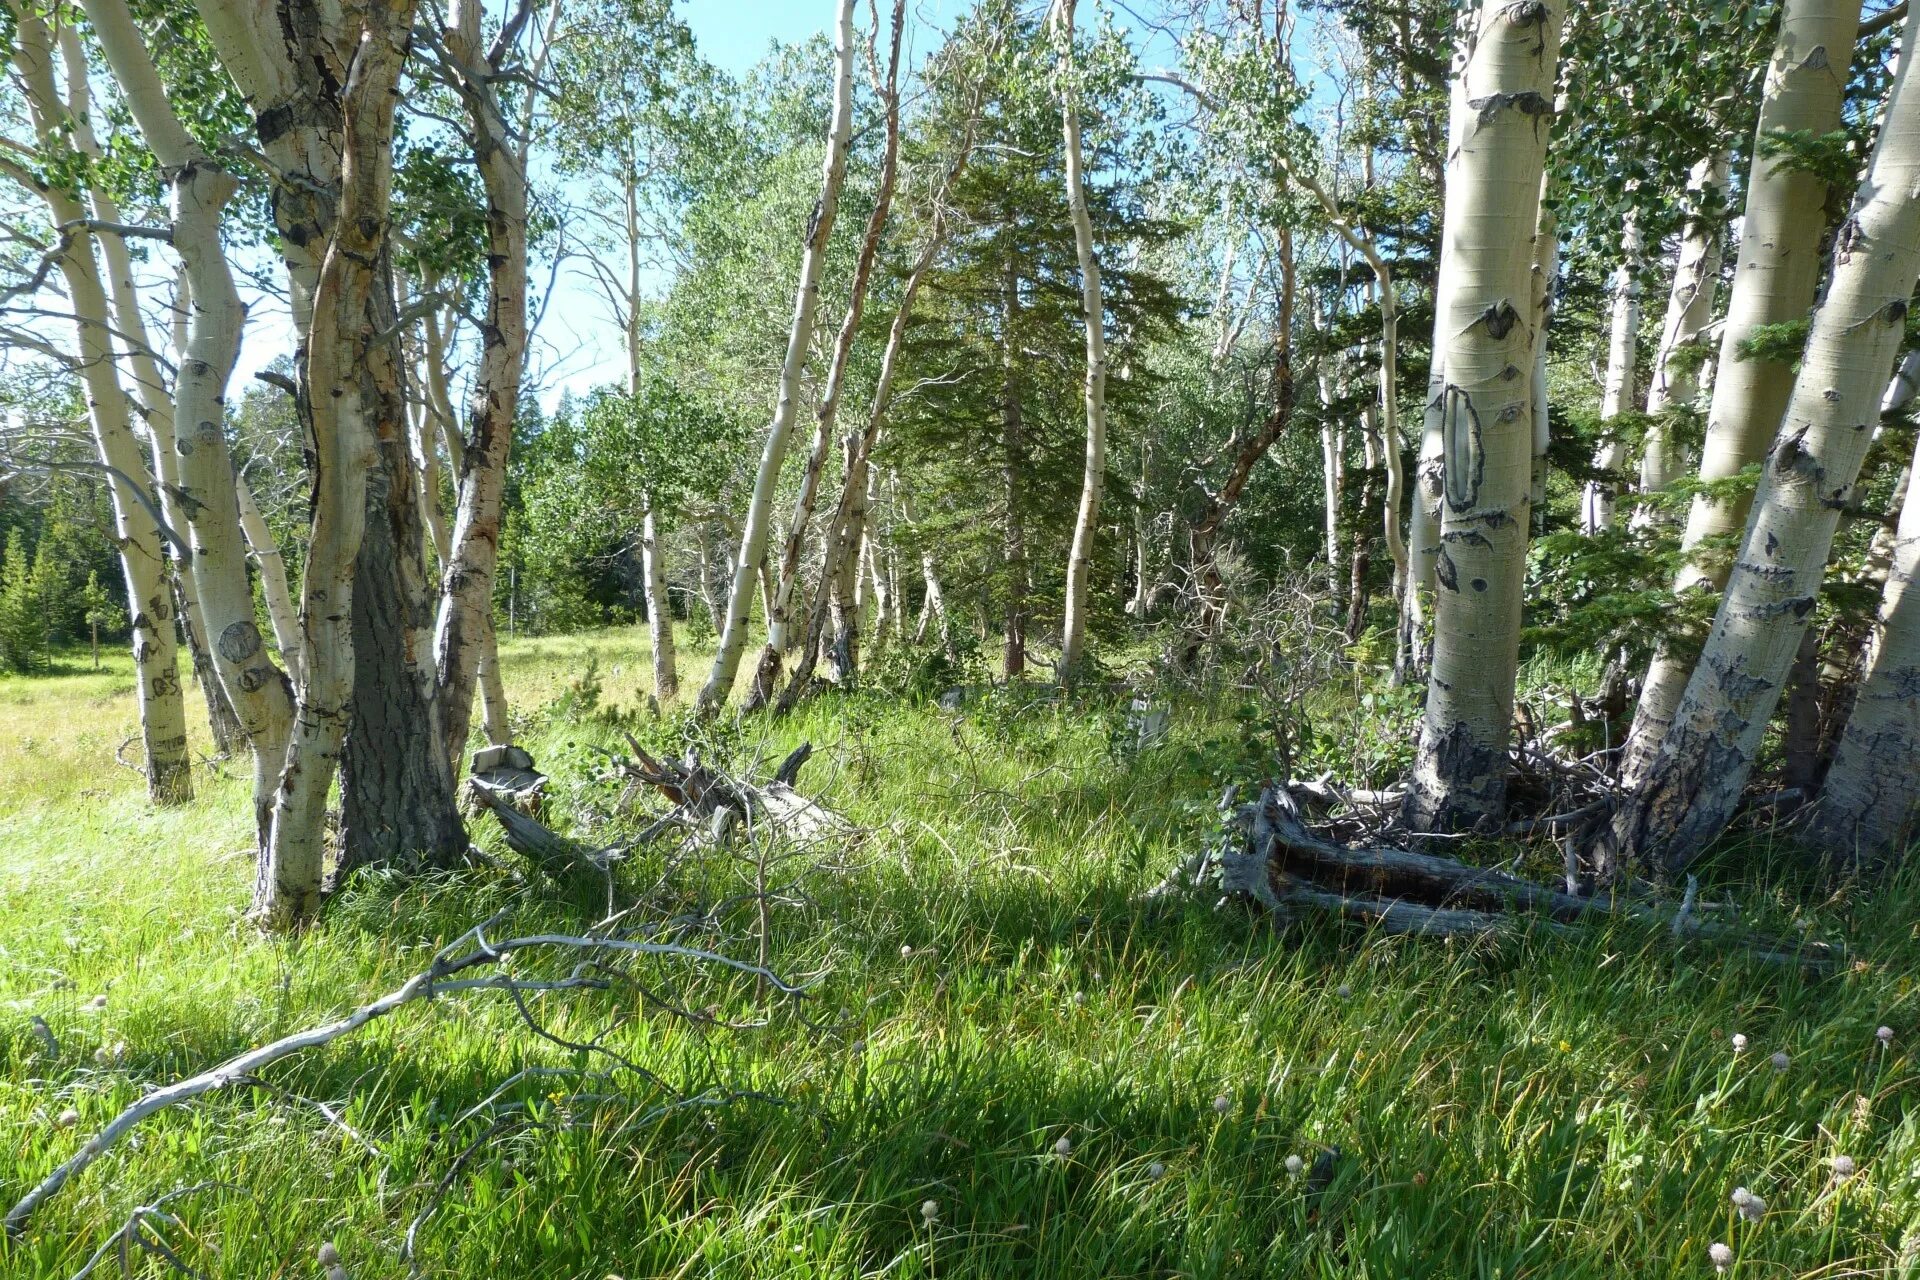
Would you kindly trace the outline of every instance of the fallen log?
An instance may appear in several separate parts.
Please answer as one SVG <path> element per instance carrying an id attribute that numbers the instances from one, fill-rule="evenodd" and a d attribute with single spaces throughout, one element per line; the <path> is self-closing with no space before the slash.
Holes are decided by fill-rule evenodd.
<path id="1" fill-rule="evenodd" d="M 1220 889 L 1229 895 L 1247 897 L 1284 914 L 1295 906 L 1332 912 L 1376 925 L 1387 932 L 1431 936 L 1487 936 L 1534 927 L 1560 932 L 1593 918 L 1621 918 L 1670 930 L 1675 937 L 1712 940 L 1764 961 L 1822 968 L 1838 962 L 1841 953 L 1826 944 L 1774 939 L 1699 919 L 1691 887 L 1685 900 L 1672 909 L 1621 895 L 1583 896 L 1552 888 L 1502 870 L 1479 867 L 1448 857 L 1381 845 L 1353 847 L 1317 835 L 1306 825 L 1289 786 L 1269 786 L 1251 803 L 1230 809 L 1224 838 L 1208 858 Z M 1175 876 L 1193 884 L 1207 868 L 1189 862 Z"/>

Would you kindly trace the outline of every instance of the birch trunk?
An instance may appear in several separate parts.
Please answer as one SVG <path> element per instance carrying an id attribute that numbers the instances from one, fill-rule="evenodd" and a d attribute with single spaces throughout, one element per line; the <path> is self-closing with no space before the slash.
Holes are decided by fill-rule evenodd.
<path id="1" fill-rule="evenodd" d="M 1887 102 L 1869 170 L 1838 240 L 1828 292 L 1817 312 L 1786 415 L 1766 461 L 1745 537 L 1710 633 L 1673 719 L 1642 782 L 1614 821 L 1619 856 L 1676 870 L 1686 866 L 1722 829 L 1735 810 L 1820 590 L 1834 534 L 1866 454 L 1888 374 L 1900 349 L 1920 259 L 1920 88 L 1904 61 Z M 1905 48 L 1920 34 L 1920 18 L 1908 19 Z"/>
<path id="2" fill-rule="evenodd" d="M 107 470 L 115 524 L 114 531 L 128 596 L 148 792 L 153 803 L 170 805 L 191 800 L 193 790 L 183 691 L 178 670 L 172 594 L 167 581 L 162 534 L 152 504 L 153 481 L 131 423 L 128 400 L 116 374 L 110 308 L 90 235 L 83 230 L 68 230 L 57 257 L 74 315 L 76 352 L 99 461 Z M 40 147 L 51 160 L 67 150 L 67 115 L 55 88 L 53 35 L 37 9 L 9 0 L 16 31 L 12 59 L 19 75 Z M 50 184 L 38 189 L 56 226 L 83 223 L 88 213 L 63 185 Z"/>
<path id="3" fill-rule="evenodd" d="M 747 710 L 763 708 L 772 698 L 781 675 L 790 636 L 793 597 L 801 572 L 801 559 L 822 476 L 831 447 L 851 352 L 856 338 L 880 245 L 890 212 L 896 179 L 899 147 L 898 72 L 905 17 L 905 0 L 895 0 L 885 102 L 885 143 L 878 188 L 856 262 L 847 308 L 835 341 L 816 416 L 815 430 L 777 571 L 776 585 L 768 620 L 768 638 L 757 663 Z M 838 566 L 824 566 L 818 594 L 826 597 L 833 591 Z M 831 541 L 833 534 L 829 528 L 824 540 Z"/>
<path id="4" fill-rule="evenodd" d="M 1062 45 L 1060 68 L 1067 196 L 1081 278 L 1082 305 L 1086 339 L 1085 399 L 1087 432 L 1082 486 L 1066 577 L 1062 647 L 1058 673 L 1061 684 L 1070 683 L 1083 658 L 1093 552 L 1106 469 L 1106 357 L 1101 279 L 1087 203 L 1073 49 L 1076 0 L 1059 0 L 1053 12 Z"/>
<path id="5" fill-rule="evenodd" d="M 1698 364 L 1687 358 L 1676 360 L 1677 354 L 1700 343 L 1712 321 L 1715 294 L 1722 260 L 1723 222 L 1720 211 L 1728 179 L 1728 159 L 1724 151 L 1697 163 L 1689 177 L 1689 196 L 1668 304 L 1651 372 L 1646 412 L 1652 418 L 1674 408 L 1692 407 L 1699 395 Z M 1649 425 L 1640 470 L 1640 488 L 1644 494 L 1664 489 L 1679 477 L 1679 461 L 1665 425 L 1657 421 Z"/>
<path id="6" fill-rule="evenodd" d="M 527 334 L 527 140 L 517 141 L 503 116 L 496 90 L 506 50 L 487 51 L 482 41 L 480 0 L 460 0 L 446 47 L 459 68 L 455 85 L 467 112 L 473 157 L 486 195 L 489 287 L 481 336 L 481 350 L 468 412 L 465 445 L 457 476 L 458 498 L 433 647 L 448 753 L 455 768 L 464 760 L 479 669 L 497 667 L 491 616 L 508 458 L 520 394 Z"/>
<path id="7" fill-rule="evenodd" d="M 1460 136 L 1448 187 L 1444 229 L 1447 282 L 1438 330 L 1443 336 L 1441 405 L 1442 509 L 1434 578 L 1434 653 L 1421 739 L 1405 804 L 1405 820 L 1416 831 L 1453 831 L 1499 821 L 1504 815 L 1506 760 L 1518 653 L 1532 477 L 1533 433 L 1528 369 L 1534 361 L 1532 260 L 1563 10 L 1561 3 L 1515 4 L 1484 0 L 1456 99 L 1475 114 L 1454 127 Z"/>
<path id="8" fill-rule="evenodd" d="M 795 308 L 779 383 L 777 403 L 757 471 L 728 602 L 726 621 L 712 669 L 695 702 L 698 713 L 710 716 L 729 697 L 745 647 L 755 577 L 766 558 L 774 494 L 799 406 L 800 384 L 808 354 L 828 240 L 834 223 L 847 163 L 851 127 L 854 0 L 839 0 L 836 24 L 836 75 L 831 119 L 820 194 L 806 231 Z"/>
<path id="9" fill-rule="evenodd" d="M 1813 301 L 1820 271 L 1818 246 L 1824 227 L 1828 187 L 1817 176 L 1774 162 L 1756 158 L 1749 179 L 1737 264 L 1722 333 L 1699 476 L 1702 481 L 1725 480 L 1762 459 L 1776 432 L 1794 385 L 1793 368 L 1786 362 L 1739 358 L 1740 348 L 1759 327 L 1803 319 Z M 1861 12 L 1860 0 L 1786 0 L 1767 78 L 1755 143 L 1782 129 L 1825 135 L 1839 128 L 1843 86 Z M 1680 647 L 1661 645 L 1648 670 L 1622 762 L 1622 781 L 1631 786 L 1643 778 L 1685 690 L 1693 663 Z M 1703 495 L 1693 500 L 1681 548 L 1691 553 L 1674 589 L 1719 591 L 1727 580 L 1727 564 L 1700 547 L 1739 536 L 1750 506 L 1745 499 L 1714 500 Z"/>
<path id="10" fill-rule="evenodd" d="M 665 704 L 676 700 L 679 694 L 677 660 L 665 565 L 665 550 L 651 492 L 643 494 L 641 542 L 644 600 L 647 616 L 655 702 Z M 637 166 L 629 161 L 623 182 L 624 227 L 628 252 L 627 320 L 628 394 L 638 397 L 642 386 L 641 259 L 641 233 L 638 213 Z M 702 563 L 702 585 L 705 590 L 706 566 Z"/>
<path id="11" fill-rule="evenodd" d="M 255 619 L 253 595 L 247 572 L 241 489 L 225 435 L 225 398 L 246 317 L 222 244 L 223 213 L 239 184 L 213 163 L 176 117 L 124 0 L 83 0 L 103 51 L 147 144 L 170 179 L 174 244 L 185 271 L 188 331 L 175 386 L 173 411 L 175 475 L 164 477 L 185 511 L 192 539 L 192 575 L 210 632 L 218 679 L 237 715 L 251 753 L 256 830 L 264 843 L 293 721 L 294 701 L 291 683 L 266 652 Z M 268 584 L 270 606 L 277 586 Z"/>
<path id="12" fill-rule="evenodd" d="M 1010 256 L 1003 281 L 1002 332 L 1002 482 L 1005 517 L 1001 563 L 1005 578 L 1005 603 L 1003 671 L 1009 682 L 1024 675 L 1026 663 L 1026 621 L 1029 574 L 1026 548 L 1024 483 L 1027 460 L 1027 444 L 1017 362 L 1015 356 L 1021 318 L 1016 267 Z"/>
<path id="13" fill-rule="evenodd" d="M 1603 424 L 1630 410 L 1636 400 L 1637 346 L 1641 315 L 1641 260 L 1643 244 L 1637 218 L 1629 212 L 1622 235 L 1622 259 L 1614 278 L 1609 335 L 1609 355 L 1602 400 L 1601 419 Z M 1590 536 L 1614 528 L 1618 494 L 1618 476 L 1623 473 L 1629 457 L 1626 442 L 1610 431 L 1605 434 L 1593 462 L 1603 476 L 1587 483 L 1583 496 L 1583 531 Z"/>
<path id="14" fill-rule="evenodd" d="M 1898 855 L 1913 835 L 1915 815 L 1920 814 L 1920 493 L 1907 486 L 1886 569 L 1883 596 L 1861 683 L 1807 832 L 1834 860 L 1853 865 Z"/>

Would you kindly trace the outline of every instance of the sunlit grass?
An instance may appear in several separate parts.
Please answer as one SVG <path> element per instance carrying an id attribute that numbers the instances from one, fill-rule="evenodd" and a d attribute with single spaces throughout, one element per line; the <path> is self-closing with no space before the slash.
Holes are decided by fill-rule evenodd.
<path id="1" fill-rule="evenodd" d="M 610 1043 L 682 1089 L 752 1090 L 767 1097 L 622 1127 L 663 1100 L 638 1085 L 592 1125 L 519 1135 L 463 1170 L 418 1234 L 421 1273 L 446 1277 L 1712 1276 L 1709 1243 L 1729 1243 L 1737 1276 L 1911 1275 L 1902 1251 L 1920 1230 L 1920 1137 L 1915 1128 L 1914 886 L 1814 900 L 1754 891 L 1750 906 L 1853 943 L 1859 964 L 1816 981 L 1631 928 L 1472 946 L 1388 939 L 1311 921 L 1284 929 L 1205 901 L 1144 910 L 1134 896 L 1206 836 L 1216 784 L 1210 753 L 1223 724 L 1186 712 L 1168 746 L 1139 755 L 1111 749 L 1120 713 L 1099 707 L 963 714 L 829 697 L 769 732 L 752 723 L 716 748 L 773 760 L 803 737 L 819 748 L 802 781 L 872 831 L 856 858 L 800 875 L 808 903 L 775 912 L 772 958 L 782 973 L 819 980 L 806 1024 L 778 1009 L 764 1031 L 715 1032 L 597 994 L 542 1006 L 577 1033 L 632 1014 Z M 133 728 L 128 664 L 0 686 L 0 1198 L 9 1202 L 138 1092 L 382 992 L 419 967 L 432 947 L 519 893 L 506 872 L 482 871 L 411 885 L 362 879 L 296 944 L 260 940 L 239 919 L 251 880 L 242 785 L 202 771 L 194 804 L 157 813 L 111 752 Z M 408 1275 L 401 1242 L 474 1126 L 449 1139 L 445 1124 L 520 1065 L 571 1059 L 524 1034 L 498 997 L 470 994 L 419 1007 L 269 1074 L 282 1093 L 241 1089 L 162 1117 L 54 1200 L 0 1264 L 4 1276 L 65 1277 L 140 1204 L 181 1185 L 222 1183 L 175 1203 L 168 1243 L 210 1277 L 318 1276 L 314 1250 L 333 1239 L 355 1280 Z M 594 815 L 607 793 L 583 782 L 612 725 L 531 714 L 566 692 L 594 654 L 603 694 L 647 738 L 645 633 L 625 630 L 505 646 L 510 691 L 535 755 L 556 773 L 555 821 Z M 523 923 L 581 924 L 592 896 L 544 891 L 520 908 Z M 687 902 L 716 899 L 745 869 L 717 861 L 675 879 Z M 1318 1197 L 1285 1163 L 1338 1146 L 1332 1184 Z M 700 978 L 687 999 L 743 1004 L 739 982 Z M 1743 1223 L 1729 1197 L 1741 1185 L 1767 1201 L 1763 1221 Z M 371 1152 L 292 1095 L 334 1104 Z M 720 942 L 749 954 L 751 913 L 739 913 Z M 683 652 L 683 682 L 696 688 L 708 655 Z M 42 1017 L 61 1047 L 50 1061 L 30 1017 Z M 1844 1153 L 1859 1172 L 1836 1183 L 1830 1161 Z M 627 871 L 636 883 L 662 869 L 644 858 Z M 132 1275 L 166 1274 L 136 1251 Z"/>

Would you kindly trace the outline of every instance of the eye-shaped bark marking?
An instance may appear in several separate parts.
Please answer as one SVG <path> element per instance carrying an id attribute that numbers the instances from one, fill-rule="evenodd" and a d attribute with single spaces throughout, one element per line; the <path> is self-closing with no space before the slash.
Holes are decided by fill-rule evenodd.
<path id="1" fill-rule="evenodd" d="M 1443 491 L 1448 505 L 1456 512 L 1466 511 L 1476 504 L 1485 464 L 1480 420 L 1469 393 L 1450 382 L 1443 391 L 1442 422 Z"/>

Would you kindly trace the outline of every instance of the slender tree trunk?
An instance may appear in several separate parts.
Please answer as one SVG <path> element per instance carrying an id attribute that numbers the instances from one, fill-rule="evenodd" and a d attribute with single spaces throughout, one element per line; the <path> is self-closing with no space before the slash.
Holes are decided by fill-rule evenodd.
<path id="1" fill-rule="evenodd" d="M 285 671 L 297 685 L 302 677 L 298 613 L 294 605 L 280 549 L 244 476 L 236 472 L 235 479 L 239 516 L 248 551 L 254 559 L 269 620 Z"/>
<path id="2" fill-rule="evenodd" d="M 433 648 L 448 752 L 455 768 L 465 757 L 479 667 L 498 667 L 489 617 L 492 608 L 508 458 L 521 387 L 527 332 L 527 140 L 516 140 L 503 115 L 495 87 L 502 71 L 482 41 L 480 0 L 460 0 L 446 47 L 459 68 L 455 84 L 468 116 L 472 151 L 487 201 L 488 289 L 481 348 L 467 418 L 465 449 L 458 465 L 458 497 Z"/>
<path id="3" fill-rule="evenodd" d="M 856 262 L 847 309 L 837 335 L 816 416 L 815 431 L 780 560 L 769 618 L 768 637 L 757 664 L 747 710 L 757 710 L 772 700 L 783 666 L 789 637 L 793 596 L 799 581 L 806 534 L 814 512 L 822 475 L 832 444 L 850 356 L 857 335 L 894 192 L 899 149 L 898 70 L 905 16 L 905 0 L 895 0 L 887 85 L 884 94 L 886 105 L 886 139 L 878 188 Z M 818 594 L 831 595 L 837 567 L 824 566 Z M 830 526 L 822 541 L 832 542 L 833 534 Z"/>
<path id="4" fill-rule="evenodd" d="M 235 179 L 217 167 L 179 123 L 123 0 L 86 0 L 87 12 L 114 75 L 124 89 L 142 136 L 171 177 L 174 245 L 182 260 L 187 331 L 170 413 L 154 419 L 178 465 L 162 468 L 163 480 L 185 513 L 193 544 L 191 573 L 206 622 L 213 633 L 217 680 L 226 693 L 251 752 L 256 830 L 263 846 L 269 835 L 272 800 L 283 769 L 295 709 L 291 683 L 266 652 L 257 625 L 246 565 L 245 508 L 253 503 L 234 467 L 225 436 L 225 394 L 237 356 L 245 313 L 222 244 L 224 209 L 239 187 Z M 264 583 L 271 608 L 277 591 L 286 612 L 284 573 Z"/>
<path id="5" fill-rule="evenodd" d="M 1809 838 L 1837 861 L 1851 865 L 1897 855 L 1909 844 L 1920 809 L 1920 585 L 1920 493 L 1908 485 L 1899 508 L 1898 526 L 1890 542 L 1883 596 L 1862 679 L 1808 830 Z"/>
<path id="6" fill-rule="evenodd" d="M 1076 0 L 1059 0 L 1052 12 L 1062 31 L 1063 48 L 1060 67 L 1067 195 L 1079 266 L 1086 341 L 1085 397 L 1087 432 L 1081 494 L 1067 570 L 1063 632 L 1059 677 L 1063 684 L 1070 683 L 1085 653 L 1090 577 L 1106 468 L 1106 376 L 1105 319 L 1100 272 L 1087 204 L 1075 64 L 1072 53 Z"/>
<path id="7" fill-rule="evenodd" d="M 1600 416 L 1603 424 L 1630 410 L 1636 401 L 1637 345 L 1641 313 L 1641 260 L 1643 246 L 1637 218 L 1630 212 L 1627 216 L 1622 238 L 1622 260 L 1615 273 L 1609 335 L 1609 354 Z M 1606 431 L 1593 463 L 1603 476 L 1586 484 L 1583 503 L 1583 529 L 1589 536 L 1614 528 L 1619 479 L 1628 461 L 1627 442 L 1611 431 Z"/>
<path id="8" fill-rule="evenodd" d="M 191 800 L 193 791 L 183 692 L 178 670 L 173 604 L 150 473 L 131 425 L 127 398 L 116 375 L 109 304 L 90 235 L 69 230 L 57 258 L 75 320 L 75 340 L 98 460 L 108 470 L 117 544 L 129 601 L 149 799 L 160 805 Z M 15 27 L 13 57 L 42 150 L 55 159 L 68 149 L 66 115 L 54 85 L 54 39 L 40 12 L 10 0 Z M 84 222 L 87 212 L 62 184 L 48 184 L 39 191 L 56 226 Z"/>
<path id="9" fill-rule="evenodd" d="M 1645 410 L 1651 418 L 1677 407 L 1692 407 L 1699 393 L 1698 364 L 1682 352 L 1699 344 L 1711 323 L 1722 257 L 1724 220 L 1721 211 L 1728 178 L 1728 157 L 1723 151 L 1696 164 L 1690 176 L 1686 223 L 1683 227 L 1668 304 L 1652 369 L 1652 379 Z M 1680 467 L 1675 447 L 1663 422 L 1649 424 L 1640 471 L 1640 489 L 1647 494 L 1663 489 L 1678 479 Z"/>
<path id="10" fill-rule="evenodd" d="M 1685 866 L 1721 831 L 1737 805 L 1816 602 L 1835 530 L 1871 440 L 1870 427 L 1901 344 L 1920 261 L 1920 137 L 1920 88 L 1904 60 L 1884 111 L 1871 165 L 1836 247 L 1829 288 L 1813 319 L 1811 334 L 1779 435 L 1767 457 L 1742 546 L 1709 636 L 1673 719 L 1641 784 L 1617 816 L 1613 831 L 1620 857 L 1677 870 Z M 1908 19 L 1905 48 L 1920 34 L 1920 18 Z"/>
<path id="11" fill-rule="evenodd" d="M 806 231 L 796 303 L 780 380 L 776 407 L 761 457 L 743 531 L 738 564 L 729 594 L 726 620 L 711 673 L 695 702 L 701 715 L 716 712 L 730 694 L 745 647 L 755 576 L 765 559 L 773 514 L 773 497 L 799 407 L 800 383 L 807 359 L 828 240 L 836 215 L 848 157 L 852 108 L 853 18 L 854 0 L 839 0 L 836 28 L 836 72 L 833 105 L 820 194 Z"/>
<path id="12" fill-rule="evenodd" d="M 1404 816 L 1415 831 L 1454 831 L 1498 822 L 1504 815 L 1506 762 L 1519 644 L 1532 474 L 1531 392 L 1526 378 L 1511 375 L 1530 366 L 1534 357 L 1532 255 L 1563 12 L 1560 3 L 1515 4 L 1484 0 L 1460 93 L 1475 117 L 1454 127 L 1462 135 L 1449 181 L 1444 230 L 1448 278 L 1438 332 L 1444 335 L 1441 438 L 1443 508 L 1435 570 L 1434 656 L 1421 736 Z"/>
<path id="13" fill-rule="evenodd" d="M 1011 681 L 1024 675 L 1026 664 L 1026 618 L 1029 569 L 1026 555 L 1024 475 L 1028 458 L 1016 353 L 1021 315 L 1016 267 L 1010 256 L 1003 281 L 1002 336 L 1002 414 L 1003 498 L 1006 510 L 1002 558 L 1006 582 L 1003 665 L 1005 677 Z"/>
<path id="14" fill-rule="evenodd" d="M 1789 362 L 1742 358 L 1741 349 L 1758 328 L 1802 319 L 1813 301 L 1820 273 L 1819 246 L 1829 188 L 1819 177 L 1791 166 L 1756 158 L 1749 176 L 1737 265 L 1722 334 L 1699 477 L 1706 482 L 1725 480 L 1761 460 L 1774 437 L 1795 382 Z M 1843 84 L 1861 13 L 1859 0 L 1786 0 L 1761 107 L 1755 146 L 1779 131 L 1806 131 L 1822 136 L 1840 127 Z M 1662 644 L 1645 678 L 1622 764 L 1622 781 L 1632 786 L 1643 778 L 1678 706 L 1694 665 L 1682 645 Z M 1695 498 L 1682 540 L 1683 551 L 1692 552 L 1674 589 L 1719 591 L 1727 581 L 1728 565 L 1709 548 L 1740 535 L 1749 511 L 1746 498 Z"/>

